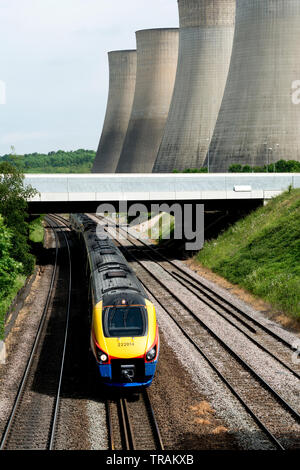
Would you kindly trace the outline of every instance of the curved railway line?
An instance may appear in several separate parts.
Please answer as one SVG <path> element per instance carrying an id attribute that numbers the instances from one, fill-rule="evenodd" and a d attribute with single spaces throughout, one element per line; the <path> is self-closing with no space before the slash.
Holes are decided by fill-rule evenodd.
<path id="1" fill-rule="evenodd" d="M 215 373 L 227 387 L 244 408 L 274 447 L 281 450 L 299 448 L 300 415 L 298 410 L 273 386 L 251 366 L 251 362 L 247 361 L 228 344 L 226 340 L 213 330 L 207 321 L 203 320 L 195 307 L 191 307 L 187 296 L 180 295 L 179 286 L 184 289 L 213 310 L 232 327 L 233 327 L 264 354 L 268 354 L 270 359 L 278 364 L 288 374 L 293 375 L 294 380 L 299 380 L 299 373 L 288 362 L 288 355 L 291 351 L 289 342 L 245 312 L 239 311 L 239 309 L 204 285 L 202 290 L 201 282 L 182 268 L 148 245 L 144 246 L 144 242 L 136 239 L 120 226 L 109 224 L 104 218 L 107 231 L 122 248 L 140 280 L 158 304 L 172 320 L 180 332 L 185 336 L 192 346 L 206 361 Z M 145 404 L 145 395 L 141 394 L 134 397 L 122 396 L 117 399 L 108 398 L 106 404 L 109 436 L 111 450 L 164 449 L 152 407 Z M 178 285 L 178 289 L 171 289 L 162 279 L 163 274 L 158 275 L 154 265 L 156 265 Z M 68 225 L 68 220 L 56 215 L 55 219 Z M 122 230 L 126 231 L 127 243 L 122 242 Z M 138 257 L 140 246 L 144 247 L 142 251 L 143 258 Z M 144 427 L 139 424 L 139 418 Z"/>
<path id="2" fill-rule="evenodd" d="M 151 403 L 150 398 L 146 389 L 138 393 L 128 394 L 125 392 L 117 397 L 111 391 L 106 400 L 106 407 L 109 442 L 110 450 L 164 450 L 163 442 L 155 416 L 154 410 Z M 55 214 L 52 217 L 69 228 L 69 221 L 63 217 Z"/>
<path id="3" fill-rule="evenodd" d="M 183 281 L 190 284 L 194 283 L 194 286 L 203 296 L 201 300 L 205 302 L 205 298 L 211 301 L 210 306 L 216 310 L 216 306 L 221 307 L 224 311 L 231 315 L 242 324 L 250 331 L 255 334 L 262 330 L 275 339 L 290 349 L 293 347 L 291 345 L 287 340 L 242 309 L 217 293 L 194 276 L 190 274 L 176 263 L 165 256 L 160 248 L 154 248 L 139 238 L 136 237 L 118 224 L 115 225 L 118 231 L 122 230 L 133 244 L 138 247 L 144 247 L 147 254 L 150 257 L 166 271 L 170 274 L 175 276 Z M 107 219 L 100 217 L 103 220 L 107 223 Z"/>
<path id="4" fill-rule="evenodd" d="M 118 225 L 116 225 L 118 231 L 124 231 L 130 242 L 137 247 L 141 246 L 146 249 L 142 252 L 147 254 L 148 258 L 159 266 L 192 294 L 209 307 L 245 336 L 260 349 L 269 355 L 284 367 L 298 379 L 300 379 L 300 366 L 297 371 L 294 364 L 292 368 L 291 359 L 292 345 L 284 338 L 242 309 L 217 293 L 194 276 L 189 273 L 179 266 L 173 261 L 164 256 L 160 249 L 156 249 L 141 240 L 136 238 L 126 230 Z M 129 251 L 132 252 L 132 247 Z"/>
<path id="5" fill-rule="evenodd" d="M 10 449 L 15 450 L 27 449 L 49 450 L 54 449 L 59 411 L 60 396 L 69 321 L 72 277 L 71 272 L 72 268 L 69 241 L 65 231 L 61 229 L 53 217 L 49 216 L 46 219 L 54 234 L 56 247 L 55 261 L 47 298 L 32 348 L 15 400 L 13 407 L 0 443 L 0 450 Z M 59 270 L 59 258 L 64 263 L 64 255 L 61 251 L 66 252 L 68 277 L 67 286 L 68 293 L 67 298 L 67 304 L 57 319 L 57 327 L 51 325 L 50 305 L 53 300 L 54 285 L 61 282 Z M 53 362 L 48 366 L 45 354 L 49 356 L 49 351 L 45 352 L 45 344 L 50 333 L 48 328 L 56 328 L 50 332 L 56 335 L 52 342 L 48 340 L 48 347 L 51 347 L 50 355 Z M 62 243 L 59 239 L 58 232 L 63 236 L 65 250 L 62 248 Z"/>
<path id="6" fill-rule="evenodd" d="M 172 319 L 178 328 L 196 349 L 207 361 L 218 376 L 222 380 L 251 416 L 259 427 L 277 449 L 299 448 L 300 415 L 297 409 L 292 405 L 279 393 L 246 361 L 237 353 L 217 334 L 210 328 L 208 324 L 202 321 L 195 310 L 189 307 L 188 303 L 166 285 L 154 271 L 147 266 L 145 262 L 138 259 L 134 249 L 125 245 L 117 238 L 117 232 L 124 230 L 127 238 L 135 248 L 144 243 L 130 235 L 122 227 L 113 225 L 109 226 L 104 218 L 107 231 L 113 236 L 122 247 L 133 266 L 140 280 L 158 303 Z M 249 336 L 249 332 L 256 336 L 259 328 L 270 334 L 271 340 L 276 339 L 282 348 L 279 353 L 287 357 L 287 348 L 290 353 L 290 344 L 267 327 L 263 328 L 260 322 L 245 314 L 247 323 L 251 321 L 251 329 L 244 321 L 234 324 L 232 319 L 225 318 L 225 312 L 235 311 L 236 307 L 231 305 L 226 301 L 227 305 L 222 312 L 222 317 L 243 334 L 265 353 L 275 360 L 299 381 L 299 373 L 265 345 L 259 343 L 257 339 Z M 198 286 L 194 277 L 189 275 L 181 268 L 180 278 L 178 273 L 180 269 L 176 264 L 164 258 L 164 262 L 170 263 L 172 269 L 177 268 L 177 274 L 163 266 L 161 262 L 157 262 L 153 253 L 154 249 L 148 250 L 148 246 L 142 253 L 148 257 L 148 261 L 158 264 L 191 293 L 195 295 Z M 214 310 L 218 311 L 220 307 L 220 299 L 217 300 Z M 282 423 L 288 431 L 282 432 Z M 212 296 L 208 305 L 212 307 Z M 204 300 L 198 295 L 199 300 Z M 244 316 L 244 312 L 238 312 Z M 115 229 L 115 233 L 110 232 Z M 189 284 L 193 284 L 193 289 Z M 204 303 L 208 304 L 208 299 Z"/>

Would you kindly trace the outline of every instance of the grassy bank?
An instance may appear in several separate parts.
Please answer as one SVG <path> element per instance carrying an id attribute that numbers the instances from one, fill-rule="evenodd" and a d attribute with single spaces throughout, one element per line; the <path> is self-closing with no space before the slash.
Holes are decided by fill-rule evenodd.
<path id="1" fill-rule="evenodd" d="M 270 201 L 265 207 L 260 208 L 234 225 L 216 239 L 206 243 L 202 251 L 197 255 L 196 260 L 233 283 L 239 285 L 255 295 L 270 303 L 277 309 L 281 310 L 300 321 L 300 189 L 286 192 Z"/>
<path id="2" fill-rule="evenodd" d="M 29 225 L 29 240 L 34 243 L 43 243 L 44 239 L 44 228 L 42 223 L 43 219 L 43 215 L 31 221 Z"/>

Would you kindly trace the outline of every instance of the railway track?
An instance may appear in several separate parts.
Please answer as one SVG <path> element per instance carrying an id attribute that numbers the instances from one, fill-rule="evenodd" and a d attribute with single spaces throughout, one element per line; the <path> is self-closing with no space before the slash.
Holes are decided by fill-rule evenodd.
<path id="1" fill-rule="evenodd" d="M 144 390 L 139 393 L 130 393 L 117 396 L 112 391 L 106 401 L 107 420 L 109 440 L 109 446 L 111 450 L 164 450 L 164 446 L 155 415 L 147 390 Z M 59 215 L 54 215 L 55 219 L 70 228 L 69 222 L 63 217 Z"/>
<path id="2" fill-rule="evenodd" d="M 244 335 L 249 340 L 262 351 L 274 359 L 298 379 L 300 380 L 299 366 L 297 371 L 291 361 L 291 356 L 292 349 L 290 343 L 263 325 L 243 311 L 204 285 L 197 279 L 189 274 L 172 262 L 167 260 L 161 261 L 157 259 L 160 255 L 155 256 L 151 251 L 149 254 L 150 259 L 155 262 L 161 267 L 180 284 L 207 306 L 212 309 L 232 326 Z"/>
<path id="3" fill-rule="evenodd" d="M 129 247 L 124 246 L 119 240 L 118 242 L 122 247 L 141 281 L 157 302 L 173 320 L 177 327 L 209 364 L 217 375 L 222 380 L 251 416 L 259 427 L 276 448 L 280 449 L 299 448 L 300 416 L 298 410 L 290 404 L 260 375 L 218 335 L 205 323 L 199 317 L 196 311 L 190 308 L 187 302 L 183 300 L 175 291 L 168 288 L 166 284 L 145 262 L 145 257 L 142 262 L 135 256 L 134 251 Z M 259 344 L 254 339 L 255 344 L 268 354 L 295 377 L 299 378 L 299 374 L 265 347 Z M 112 226 L 105 229 L 116 237 L 116 233 L 111 233 L 111 229 L 117 231 L 121 228 Z M 187 282 L 184 286 L 194 294 Z M 279 341 L 284 347 L 291 346 Z M 155 263 L 153 256 L 148 259 Z M 179 275 L 172 276 L 178 281 Z M 245 333 L 242 329 L 238 328 L 240 332 Z M 254 330 L 252 334 L 258 334 Z M 247 332 L 247 338 L 251 338 Z M 131 241 L 135 245 L 135 240 Z"/>
<path id="4" fill-rule="evenodd" d="M 114 400 L 107 400 L 106 406 L 107 410 L 110 450 L 164 450 L 164 448 L 158 425 L 156 421 L 153 409 L 147 392 L 145 389 L 143 392 L 126 397 L 122 395 Z"/>
<path id="5" fill-rule="evenodd" d="M 189 273 L 177 264 L 162 254 L 160 250 L 155 249 L 144 242 L 134 237 L 126 230 L 119 226 L 116 226 L 118 232 L 123 231 L 135 248 L 141 246 L 146 250 L 142 252 L 147 254 L 148 258 L 161 267 L 167 273 L 192 294 L 214 311 L 245 336 L 260 349 L 266 353 L 279 363 L 298 379 L 300 379 L 300 367 L 291 362 L 292 345 L 284 338 L 245 311 L 240 308 L 226 299 Z"/>
<path id="6" fill-rule="evenodd" d="M 190 285 L 194 284 L 195 289 L 202 294 L 202 302 L 206 298 L 211 301 L 210 306 L 215 309 L 217 305 L 225 312 L 231 315 L 249 330 L 255 334 L 259 334 L 260 330 L 265 332 L 272 337 L 287 347 L 290 353 L 292 347 L 291 343 L 270 328 L 241 308 L 231 302 L 213 290 L 194 276 L 189 273 L 175 262 L 166 257 L 160 248 L 155 248 L 135 236 L 123 227 L 117 224 L 116 227 L 118 231 L 123 231 L 131 242 L 138 247 L 140 246 L 145 248 L 148 256 L 170 274 L 177 277 L 177 281 L 180 279 Z M 107 219 L 99 217 L 107 223 Z M 219 313 L 221 311 L 216 309 Z"/>
<path id="7" fill-rule="evenodd" d="M 0 443 L 0 450 L 51 450 L 55 448 L 55 439 L 59 414 L 59 407 L 69 320 L 72 277 L 71 273 L 72 269 L 70 248 L 68 238 L 65 231 L 61 229 L 53 217 L 49 216 L 47 220 L 55 236 L 56 246 L 55 261 L 47 298 L 31 352 L 19 387 L 13 407 Z M 56 296 L 58 289 L 62 298 L 66 288 L 68 293 L 66 302 Z M 65 265 L 65 260 L 67 267 L 65 274 L 61 267 Z M 54 286 L 56 286 L 56 293 L 54 297 Z"/>
<path id="8" fill-rule="evenodd" d="M 111 450 L 164 450 L 164 446 L 149 395 L 146 389 L 138 393 L 115 396 L 106 399 L 106 406 L 109 442 L 109 446 Z M 68 221 L 63 216 L 55 215 L 56 220 L 60 221 L 65 225 L 69 227 Z"/>

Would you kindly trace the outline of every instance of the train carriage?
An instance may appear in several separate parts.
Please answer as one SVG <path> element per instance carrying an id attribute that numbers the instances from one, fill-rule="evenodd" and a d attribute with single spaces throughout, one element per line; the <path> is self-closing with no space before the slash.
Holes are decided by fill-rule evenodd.
<path id="1" fill-rule="evenodd" d="M 154 305 L 150 301 L 143 287 L 128 264 L 122 253 L 115 245 L 106 232 L 93 219 L 83 214 L 71 215 L 71 223 L 76 230 L 84 246 L 87 260 L 87 273 L 90 279 L 90 298 L 92 310 L 91 327 L 91 348 L 99 369 L 101 381 L 107 385 L 117 387 L 145 387 L 150 385 L 155 373 L 159 352 L 159 334 Z"/>

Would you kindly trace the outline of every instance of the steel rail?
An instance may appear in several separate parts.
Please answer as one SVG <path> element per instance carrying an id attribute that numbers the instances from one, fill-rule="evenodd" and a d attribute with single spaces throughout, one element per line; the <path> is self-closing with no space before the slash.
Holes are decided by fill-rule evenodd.
<path id="1" fill-rule="evenodd" d="M 68 253 L 69 269 L 69 275 L 68 292 L 67 303 L 66 320 L 64 338 L 63 348 L 59 379 L 56 396 L 55 403 L 51 432 L 49 444 L 49 450 L 53 450 L 55 443 L 55 436 L 57 425 L 59 412 L 60 398 L 62 382 L 65 362 L 65 358 L 67 343 L 69 326 L 70 314 L 71 299 L 72 283 L 72 262 L 70 246 L 66 232 L 62 231 L 66 244 Z M 55 216 L 52 216 L 51 219 L 55 221 Z"/>
<path id="2" fill-rule="evenodd" d="M 143 392 L 143 396 L 146 406 L 149 411 L 149 415 L 151 420 L 154 431 L 155 437 L 154 435 L 157 445 L 157 449 L 160 450 L 164 450 L 164 446 L 162 438 L 160 431 L 154 412 L 147 390 L 145 389 Z"/>
<path id="3" fill-rule="evenodd" d="M 275 360 L 284 367 L 298 379 L 300 379 L 300 375 L 293 369 L 284 361 L 258 341 L 236 325 L 225 316 L 221 313 L 217 311 L 217 313 L 221 315 L 224 319 L 239 331 L 245 336 L 259 348 Z M 196 297 L 210 307 L 214 309 L 210 304 L 211 303 L 204 300 L 200 294 L 194 292 L 190 287 L 185 284 L 185 282 L 193 286 L 193 288 L 198 289 L 196 285 L 195 287 L 192 282 L 175 273 L 173 274 L 178 282 Z M 158 264 L 162 267 L 160 263 Z M 168 270 L 165 271 L 169 272 Z"/>
<path id="4" fill-rule="evenodd" d="M 7 442 L 8 437 L 13 425 L 13 421 L 16 415 L 19 405 L 21 401 L 27 380 L 29 372 L 33 362 L 34 357 L 40 338 L 44 325 L 53 289 L 54 282 L 56 275 L 58 263 L 58 236 L 51 223 L 49 221 L 49 224 L 55 236 L 56 246 L 54 267 L 53 268 L 48 292 L 46 300 L 33 345 L 30 354 L 26 367 L 19 386 L 13 407 L 11 413 L 1 440 L 0 446 L 0 450 L 4 449 Z"/>
<path id="5" fill-rule="evenodd" d="M 115 442 L 113 434 L 113 428 L 112 421 L 110 404 L 109 400 L 106 400 L 105 405 L 106 403 L 106 414 L 108 431 L 109 449 L 113 451 L 115 450 Z"/>
<path id="6" fill-rule="evenodd" d="M 225 341 L 221 338 L 207 325 L 199 318 L 189 306 L 185 304 L 179 296 L 160 281 L 159 277 L 152 273 L 152 271 L 145 266 L 138 260 L 134 257 L 136 262 L 138 262 L 167 292 L 185 309 L 189 312 L 194 319 L 216 339 L 229 353 L 233 356 L 256 378 L 277 398 L 277 400 L 281 402 L 296 419 L 300 421 L 300 415 L 292 406 L 287 403 L 281 395 L 277 392 L 244 360 L 234 351 L 229 347 Z"/>
<path id="7" fill-rule="evenodd" d="M 126 247 L 122 246 L 127 253 L 134 258 L 135 261 L 143 268 L 147 271 L 149 275 L 153 278 L 173 297 L 179 302 L 182 307 L 186 309 L 199 324 L 204 328 L 232 355 L 256 378 L 275 396 L 277 400 L 281 402 L 296 419 L 300 421 L 300 414 L 290 405 L 286 402 L 282 396 L 278 393 L 245 361 L 234 351 L 205 323 L 191 310 L 189 306 L 185 304 L 179 296 L 169 288 L 148 268 L 137 259 Z M 282 361 L 275 356 L 274 356 L 275 360 Z M 273 355 L 267 349 L 266 350 L 267 353 Z M 288 367 L 285 363 L 282 363 L 283 366 Z"/>
<path id="8" fill-rule="evenodd" d="M 300 380 L 300 374 L 297 372 L 284 361 L 258 341 L 243 330 L 212 305 L 212 303 L 216 303 L 219 307 L 235 317 L 239 321 L 252 332 L 256 333 L 256 331 L 244 322 L 219 301 L 214 298 L 215 294 L 211 289 L 207 289 L 213 293 L 211 294 L 206 292 L 202 289 L 202 283 L 187 273 L 182 269 L 164 257 L 166 262 L 175 267 L 180 271 L 182 271 L 188 279 L 173 271 L 170 271 L 163 266 L 160 262 L 156 260 L 148 253 L 149 258 L 156 263 L 166 272 L 172 276 L 178 282 L 187 289 L 201 301 L 217 312 L 225 320 L 245 336 L 259 348 L 279 363 L 298 379 Z M 193 291 L 190 287 L 185 284 L 185 282 L 204 295 L 208 300 L 208 301 L 200 295 Z M 223 300 L 234 309 L 238 309 L 238 308 L 225 299 L 221 299 Z M 158 254 L 156 250 L 152 249 L 153 253 Z M 129 234 L 132 239 L 136 238 L 133 237 Z M 136 239 L 138 241 L 142 243 L 141 240 Z M 253 320 L 254 324 L 256 321 L 254 318 Z M 128 232 L 121 228 L 123 230 L 128 234 Z M 201 286 L 197 285 L 194 284 L 200 284 Z M 259 326 L 260 322 L 256 325 Z M 148 249 L 148 245 L 145 244 Z M 120 230 L 119 225 L 118 228 Z M 269 333 L 268 328 L 267 331 Z M 287 343 L 290 347 L 289 343 Z"/>
<path id="9" fill-rule="evenodd" d="M 129 412 L 126 398 L 122 397 L 120 400 L 120 407 L 121 405 L 123 424 L 124 432 L 126 435 L 126 449 L 129 450 L 136 450 L 136 443 L 133 430 L 132 421 Z"/>
<path id="10" fill-rule="evenodd" d="M 254 318 L 246 312 L 226 299 L 216 292 L 215 292 L 209 287 L 204 284 L 199 280 L 195 278 L 180 267 L 175 263 L 167 258 L 162 252 L 162 248 L 155 249 L 150 245 L 146 243 L 142 240 L 138 238 L 119 224 L 116 223 L 115 226 L 124 231 L 128 235 L 140 243 L 148 249 L 148 250 L 157 254 L 163 258 L 163 260 L 167 262 L 174 267 L 179 271 L 186 276 L 190 278 L 199 285 L 203 289 L 209 292 L 213 296 L 218 298 L 222 302 L 226 303 L 229 307 L 233 309 L 238 313 L 245 317 L 251 322 L 272 336 L 291 350 L 293 350 L 291 344 L 283 338 L 263 324 L 258 320 Z M 98 215 L 97 218 L 104 220 L 107 224 L 106 218 Z M 114 221 L 108 221 L 112 223 Z"/>
<path id="11" fill-rule="evenodd" d="M 128 408 L 127 401 L 125 397 L 121 397 L 118 403 L 121 419 L 121 427 L 122 427 L 126 450 L 137 450 L 136 441 L 134 435 L 132 422 Z M 159 450 L 164 450 L 164 447 L 158 424 L 156 420 L 153 408 L 148 394 L 146 390 L 144 390 L 141 395 L 144 399 L 151 423 L 155 441 Z M 113 436 L 113 431 L 111 413 L 109 403 L 107 399 L 106 405 L 108 424 L 110 446 L 111 450 L 115 450 L 115 442 Z M 71 227 L 64 218 L 55 214 L 56 215 L 51 216 L 62 221 L 66 226 Z"/>
<path id="12" fill-rule="evenodd" d="M 195 320 L 219 342 L 229 353 L 232 356 L 250 373 L 255 380 L 259 382 L 261 386 L 269 392 L 297 421 L 300 421 L 300 415 L 292 406 L 285 401 L 283 397 L 279 394 L 245 361 L 234 351 L 213 331 L 203 322 L 198 317 L 189 307 L 156 276 L 130 252 L 127 248 L 123 246 L 128 255 L 134 259 L 151 277 L 173 297 L 175 298 L 177 302 L 191 314 Z M 197 344 L 173 316 L 170 312 L 161 302 L 152 290 L 141 281 L 144 286 L 153 296 L 157 302 L 166 312 L 172 319 L 179 329 L 208 363 L 244 407 L 258 425 L 269 438 L 272 443 L 279 449 L 284 450 L 283 446 L 274 435 L 255 413 L 234 388 L 214 363 Z"/>
<path id="13" fill-rule="evenodd" d="M 119 427 L 121 439 L 124 446 L 125 450 L 139 450 L 137 442 L 134 433 L 133 420 L 129 412 L 127 399 L 124 397 L 120 397 L 117 402 L 119 421 Z M 143 390 L 139 395 L 139 399 L 144 401 L 146 411 L 148 415 L 149 423 L 151 427 L 153 437 L 157 448 L 152 450 L 164 450 L 164 446 L 157 421 L 156 420 L 154 412 L 147 390 Z M 116 450 L 115 440 L 114 438 L 111 412 L 109 398 L 106 402 L 107 416 L 109 435 L 109 444 L 110 450 Z"/>
<path id="14" fill-rule="evenodd" d="M 147 271 L 149 275 L 157 281 L 159 285 L 165 289 L 173 297 L 199 322 L 237 361 L 248 370 L 255 379 L 266 389 L 271 393 L 275 398 L 296 420 L 300 421 L 300 414 L 290 405 L 258 374 L 220 338 L 204 323 L 200 320 L 188 306 L 173 292 L 162 283 L 162 281 L 156 276 L 145 266 L 127 249 L 123 246 L 129 257 L 132 257 L 143 269 Z M 245 408 L 259 426 L 278 449 L 284 450 L 283 446 L 269 429 L 264 425 L 260 419 L 223 375 L 216 366 L 195 342 L 169 311 L 161 302 L 151 289 L 140 280 L 144 286 L 152 295 L 160 306 L 165 310 L 185 336 L 208 362 L 212 368 L 227 386 Z"/>
<path id="15" fill-rule="evenodd" d="M 227 387 L 243 406 L 257 424 L 278 449 L 285 450 L 285 449 L 282 445 L 269 429 L 263 423 L 260 419 L 255 413 L 247 404 L 238 392 L 234 388 L 218 368 L 214 363 L 200 347 L 196 343 L 165 306 L 161 302 L 159 298 L 155 294 L 147 285 L 140 280 L 146 290 L 148 290 L 156 301 L 160 306 L 169 316 L 171 318 L 178 328 L 207 362 L 214 371 Z M 161 284 L 162 287 L 166 287 L 162 283 Z"/>

